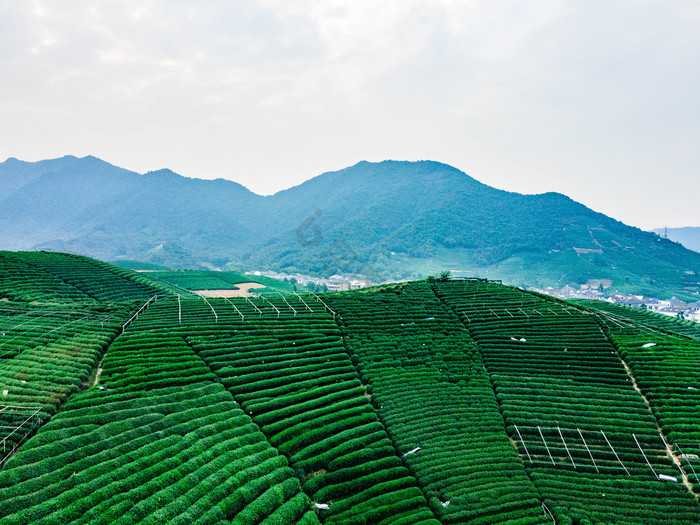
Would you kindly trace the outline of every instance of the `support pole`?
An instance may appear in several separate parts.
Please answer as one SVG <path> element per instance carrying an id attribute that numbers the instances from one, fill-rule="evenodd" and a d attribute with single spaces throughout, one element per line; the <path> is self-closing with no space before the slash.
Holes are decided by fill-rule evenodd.
<path id="1" fill-rule="evenodd" d="M 620 464 L 627 474 L 628 476 L 632 476 L 624 465 L 605 434 L 601 429 L 601 433 L 615 456 Z"/>
<path id="2" fill-rule="evenodd" d="M 520 432 L 516 424 L 514 427 L 517 433 L 527 455 L 530 462 L 531 463 L 533 463 L 533 461 L 528 450 Z"/>
<path id="3" fill-rule="evenodd" d="M 678 450 L 681 456 L 681 458 L 685 459 L 693 474 L 696 480 L 696 482 L 700 481 L 700 478 L 696 472 L 693 466 L 690 462 L 687 454 L 685 454 L 682 450 L 679 445 L 675 444 L 674 445 Z M 683 472 L 681 468 L 681 472 L 683 475 Z M 700 444 L 699 447 L 700 449 Z"/>
<path id="4" fill-rule="evenodd" d="M 578 427 L 577 430 L 580 436 L 585 447 L 588 452 L 591 459 L 594 467 L 597 473 L 599 473 L 600 472 L 595 461 L 591 452 L 588 446 L 582 433 Z"/>
<path id="5" fill-rule="evenodd" d="M 577 467 L 572 456 L 564 439 L 563 435 L 559 426 L 557 428 L 563 444 L 566 451 L 571 461 L 574 468 L 575 470 Z"/>
<path id="6" fill-rule="evenodd" d="M 658 479 L 658 475 L 657 474 L 654 470 L 652 466 L 642 448 L 638 440 L 637 439 L 635 434 L 632 434 L 633 437 L 637 445 L 645 460 L 655 477 Z"/>
<path id="7" fill-rule="evenodd" d="M 539 432 L 547 452 L 553 465 L 556 465 L 554 461 L 549 448 L 539 425 L 537 428 Z"/>

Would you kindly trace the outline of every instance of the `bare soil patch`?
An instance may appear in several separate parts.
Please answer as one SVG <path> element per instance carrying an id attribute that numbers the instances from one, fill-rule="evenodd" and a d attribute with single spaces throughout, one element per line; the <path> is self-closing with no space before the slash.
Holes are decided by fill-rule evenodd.
<path id="1" fill-rule="evenodd" d="M 253 295 L 248 290 L 254 289 L 265 288 L 265 285 L 253 282 L 249 282 L 247 283 L 237 283 L 238 290 L 225 289 L 211 290 L 195 290 L 195 293 L 206 297 L 217 298 L 226 297 L 224 298 L 235 297 L 244 297 Z"/>

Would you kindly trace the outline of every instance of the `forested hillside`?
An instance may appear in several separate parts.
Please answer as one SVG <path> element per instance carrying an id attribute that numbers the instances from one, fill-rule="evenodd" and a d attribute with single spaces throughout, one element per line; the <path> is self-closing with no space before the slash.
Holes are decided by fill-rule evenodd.
<path id="1" fill-rule="evenodd" d="M 484 280 L 426 280 L 341 293 L 208 299 L 182 295 L 145 276 L 83 257 L 51 253 L 0 253 L 0 428 L 4 449 L 0 471 L 0 522 L 4 524 L 49 523 L 424 524 L 669 523 L 699 523 L 700 342 L 690 334 L 618 314 L 567 303 Z"/>
<path id="2" fill-rule="evenodd" d="M 258 196 L 236 183 L 224 180 L 207 181 L 183 177 L 165 169 L 142 175 L 124 170 L 92 157 L 67 157 L 32 164 L 11 159 L 0 165 L 0 246 L 5 249 L 54 249 L 90 255 L 105 260 L 129 259 L 184 269 L 273 270 L 328 276 L 337 273 L 360 273 L 379 283 L 388 279 L 417 278 L 448 268 L 462 275 L 478 275 L 530 287 L 577 285 L 592 279 L 610 279 L 617 290 L 659 297 L 675 296 L 696 299 L 700 289 L 700 254 L 658 235 L 630 227 L 557 193 L 525 195 L 494 189 L 439 161 L 360 163 L 345 169 L 320 175 L 298 186 L 269 196 Z"/>

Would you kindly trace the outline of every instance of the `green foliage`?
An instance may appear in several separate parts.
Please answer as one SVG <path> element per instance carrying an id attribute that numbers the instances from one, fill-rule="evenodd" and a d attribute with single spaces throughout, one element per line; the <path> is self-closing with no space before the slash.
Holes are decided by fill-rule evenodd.
<path id="1" fill-rule="evenodd" d="M 145 283 L 96 264 L 94 283 L 79 267 L 88 262 L 53 255 L 36 258 L 33 268 L 54 268 L 37 281 L 38 300 L 28 301 L 29 288 L 5 278 L 4 287 L 22 300 L 0 301 L 0 343 L 10 354 L 0 358 L 0 391 L 10 391 L 1 401 L 39 407 L 43 422 L 0 469 L 0 523 L 179 523 L 341 524 L 346 523 L 498 523 L 543 524 L 552 521 L 541 510 L 544 501 L 559 523 L 636 522 L 697 523 L 698 503 L 682 484 L 661 482 L 651 473 L 677 475 L 658 433 L 657 424 L 670 444 L 682 447 L 685 462 L 698 468 L 700 429 L 697 424 L 699 344 L 685 321 L 619 311 L 598 312 L 490 282 L 454 280 L 445 275 L 429 280 L 316 298 L 295 296 L 228 300 L 160 297 L 122 332 L 122 324 L 142 302 L 115 298 L 144 292 Z M 62 297 L 60 280 L 48 276 L 53 271 L 73 280 Z M 0 409 L 0 428 L 7 426 L 9 412 Z M 25 260 L 14 256 L 7 259 L 18 268 Z"/>
<path id="2" fill-rule="evenodd" d="M 439 518 L 452 523 L 461 513 L 470 512 L 471 519 L 491 514 L 497 502 L 475 501 L 470 494 L 509 484 L 518 501 L 496 515 L 504 522 L 516 507 L 526 500 L 529 516 L 535 517 L 541 514 L 534 486 L 530 483 L 515 451 L 510 445 L 489 379 L 478 351 L 465 328 L 434 294 L 428 283 L 447 282 L 449 276 L 445 274 L 443 281 L 438 277 L 425 282 L 388 287 L 373 293 L 354 293 L 334 294 L 324 298 L 341 317 L 347 345 L 364 379 L 370 383 L 373 402 L 387 426 L 394 444 L 423 489 L 427 497 L 438 502 L 431 507 Z M 333 468 L 350 468 L 357 457 L 372 458 L 372 450 L 364 448 L 334 463 Z M 446 508 L 440 503 L 450 501 Z"/>
<path id="3" fill-rule="evenodd" d="M 440 274 L 435 275 L 431 275 L 427 277 L 427 282 L 433 284 L 431 283 L 440 282 L 444 282 L 448 281 L 451 275 L 451 271 L 442 271 L 438 273 Z"/>
<path id="4" fill-rule="evenodd" d="M 218 337 L 192 335 L 188 340 L 196 351 L 219 376 L 224 384 L 278 450 L 290 458 L 290 462 L 303 479 L 306 472 L 305 492 L 316 501 L 344 501 L 352 496 L 354 505 L 360 505 L 365 500 L 354 497 L 357 492 L 375 484 L 391 480 L 401 480 L 400 487 L 416 487 L 416 482 L 402 465 L 359 380 L 355 369 L 342 343 L 340 330 L 330 314 L 313 299 L 312 312 L 297 299 L 297 313 L 290 316 L 290 304 L 286 305 L 287 314 L 275 320 L 272 325 L 263 317 L 253 315 L 250 321 L 241 320 L 221 331 Z M 428 511 L 425 498 L 411 502 L 409 507 L 414 512 Z M 243 311 L 251 307 L 237 298 L 234 303 Z M 359 447 L 367 447 L 371 454 L 355 454 Z M 277 298 L 276 306 L 283 310 L 286 304 Z"/>
<path id="5" fill-rule="evenodd" d="M 116 267 L 100 261 L 77 255 L 48 252 L 0 252 L 0 296 L 18 301 L 67 302 L 82 301 L 121 302 L 134 301 L 143 303 L 154 295 L 168 291 L 170 287 L 164 287 L 133 271 Z"/>
<path id="6" fill-rule="evenodd" d="M 125 259 L 121 259 L 113 261 L 109 262 L 115 266 L 127 269 L 138 271 L 144 271 L 148 270 L 152 271 L 159 270 L 167 270 L 167 267 L 155 264 Z"/>
<path id="7" fill-rule="evenodd" d="M 291 282 L 283 281 L 264 276 L 259 276 L 227 271 L 178 270 L 160 271 L 142 272 L 152 279 L 175 286 L 181 289 L 194 290 L 239 290 L 238 285 L 244 283 L 256 283 L 264 285 L 264 289 L 256 289 L 257 293 L 272 292 L 291 293 L 297 289 L 296 284 Z"/>
<path id="8" fill-rule="evenodd" d="M 628 520 L 661 522 L 670 514 L 685 523 L 691 523 L 697 513 L 697 503 L 684 487 L 659 481 L 655 474 L 678 475 L 666 454 L 665 445 L 659 436 L 656 417 L 633 386 L 630 374 L 621 361 L 626 358 L 606 336 L 606 327 L 626 333 L 632 325 L 575 308 L 563 302 L 492 283 L 471 281 L 443 283 L 435 286 L 437 294 L 458 313 L 477 343 L 494 386 L 508 430 L 540 495 L 551 503 L 558 521 L 586 519 L 609 522 Z M 637 377 L 637 368 L 630 370 Z M 670 367 L 680 373 L 682 368 Z"/>

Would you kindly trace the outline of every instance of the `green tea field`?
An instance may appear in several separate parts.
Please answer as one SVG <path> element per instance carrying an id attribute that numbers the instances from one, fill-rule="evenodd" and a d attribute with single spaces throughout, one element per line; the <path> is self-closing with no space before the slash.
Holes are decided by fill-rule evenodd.
<path id="1" fill-rule="evenodd" d="M 700 333 L 694 325 L 583 303 L 568 303 L 486 280 L 427 280 L 340 293 L 208 298 L 181 292 L 189 283 L 158 279 L 81 256 L 46 252 L 0 252 L 0 524 L 238 524 L 242 525 L 341 524 L 668 524 L 700 524 Z"/>

